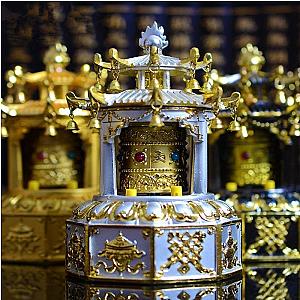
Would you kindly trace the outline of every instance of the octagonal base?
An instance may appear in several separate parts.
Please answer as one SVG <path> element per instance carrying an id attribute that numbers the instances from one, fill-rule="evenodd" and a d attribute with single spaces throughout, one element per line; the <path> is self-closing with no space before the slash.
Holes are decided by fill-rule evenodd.
<path id="1" fill-rule="evenodd" d="M 47 189 L 38 191 L 22 190 L 17 190 L 4 194 L 2 198 L 2 261 L 25 262 L 43 262 L 64 261 L 65 257 L 65 221 L 75 207 L 82 203 L 94 193 L 96 189 L 84 189 L 72 190 L 62 189 L 52 190 Z"/>
<path id="2" fill-rule="evenodd" d="M 299 231 L 300 227 L 300 194 L 297 192 L 292 192 L 282 189 L 273 189 L 275 190 L 257 191 L 246 191 L 232 194 L 222 195 L 222 199 L 226 200 L 227 203 L 234 207 L 238 215 L 242 218 L 243 228 L 243 261 L 300 261 L 300 235 Z"/>
<path id="3" fill-rule="evenodd" d="M 66 284 L 66 300 L 80 299 L 83 300 L 106 299 L 118 299 L 123 300 L 128 299 L 141 300 L 182 299 L 180 300 L 204 299 L 208 300 L 219 299 L 229 299 L 242 300 L 242 280 L 239 276 L 231 279 L 219 282 L 213 282 L 186 284 L 152 285 L 136 285 L 121 284 L 119 285 L 99 282 L 95 283 L 73 280 L 73 278 L 67 277 Z"/>
<path id="4" fill-rule="evenodd" d="M 231 208 L 221 201 L 214 201 L 212 195 L 206 195 L 206 201 L 204 195 L 194 195 L 179 197 L 148 197 L 135 197 L 113 196 L 96 198 L 92 201 L 85 203 L 74 212 L 73 219 L 67 220 L 67 243 L 66 268 L 68 273 L 93 280 L 99 280 L 157 282 L 213 280 L 223 279 L 241 271 L 241 220 L 235 216 Z"/>

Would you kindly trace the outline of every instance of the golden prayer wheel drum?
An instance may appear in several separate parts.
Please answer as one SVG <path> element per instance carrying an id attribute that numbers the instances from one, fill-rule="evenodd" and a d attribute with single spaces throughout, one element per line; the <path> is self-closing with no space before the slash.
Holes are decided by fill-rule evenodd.
<path id="1" fill-rule="evenodd" d="M 271 134 L 262 130 L 257 130 L 254 135 L 250 136 L 245 139 L 239 139 L 232 135 L 225 136 L 226 142 L 225 144 L 228 149 L 225 156 L 220 155 L 223 162 L 223 176 L 224 182 L 236 182 L 238 186 L 255 185 L 264 185 L 269 179 L 275 179 L 276 174 L 276 170 L 274 169 L 276 156 L 276 149 L 274 149 L 274 145 Z"/>
<path id="2" fill-rule="evenodd" d="M 118 152 L 118 160 L 119 164 L 118 169 L 118 187 L 119 193 L 125 193 L 125 189 L 137 189 L 138 193 L 171 193 L 171 186 L 182 186 L 184 192 L 188 192 L 187 173 L 187 166 L 188 152 L 186 147 L 187 143 L 187 138 L 186 129 L 178 127 L 178 125 L 170 123 L 159 129 L 153 127 L 149 127 L 149 124 L 139 125 L 132 125 L 127 128 L 122 129 Z"/>
<path id="3" fill-rule="evenodd" d="M 24 161 L 24 165 L 23 169 L 25 174 L 25 182 L 32 180 L 38 181 L 41 188 L 65 188 L 70 181 L 75 180 L 81 186 L 83 182 L 83 168 L 84 154 L 81 148 L 81 139 L 76 135 L 71 133 L 58 130 L 56 136 L 51 137 L 47 136 L 42 132 L 37 132 L 34 129 L 25 139 L 27 146 L 23 148 Z M 29 160 L 31 164 L 27 164 Z"/>

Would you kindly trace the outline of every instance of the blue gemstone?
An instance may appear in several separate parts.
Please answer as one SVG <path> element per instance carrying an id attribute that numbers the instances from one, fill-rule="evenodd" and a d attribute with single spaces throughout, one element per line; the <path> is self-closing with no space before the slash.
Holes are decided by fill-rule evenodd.
<path id="1" fill-rule="evenodd" d="M 173 153 L 172 151 L 171 158 L 174 162 L 175 162 L 179 161 L 180 157 L 179 152 L 178 151 L 174 151 Z"/>
<path id="2" fill-rule="evenodd" d="M 67 155 L 69 159 L 73 159 L 72 160 L 76 158 L 77 156 L 77 152 L 75 151 L 68 151 Z"/>

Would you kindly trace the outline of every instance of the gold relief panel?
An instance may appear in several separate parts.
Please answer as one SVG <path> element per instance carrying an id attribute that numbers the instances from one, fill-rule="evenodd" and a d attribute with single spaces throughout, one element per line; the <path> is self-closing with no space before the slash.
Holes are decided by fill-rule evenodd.
<path id="1" fill-rule="evenodd" d="M 277 263 L 273 262 L 271 265 L 262 263 L 255 265 L 245 265 L 244 280 L 244 297 L 247 295 L 252 295 L 253 299 L 274 299 L 278 300 L 295 299 L 299 299 L 299 288 L 298 291 L 295 287 L 299 281 L 300 264 L 284 263 L 283 262 Z M 254 285 L 256 287 L 254 291 L 253 289 Z"/>
<path id="2" fill-rule="evenodd" d="M 204 240 L 206 236 L 206 233 L 201 231 L 197 231 L 192 234 L 187 231 L 183 233 L 177 232 L 169 232 L 167 240 L 169 244 L 168 249 L 172 253 L 167 260 L 167 262 L 160 266 L 160 270 L 158 273 L 159 276 L 163 276 L 164 272 L 169 269 L 173 264 L 179 264 L 177 270 L 180 274 L 184 275 L 189 273 L 190 269 L 190 265 L 194 266 L 198 272 L 203 273 L 215 274 L 215 270 L 204 267 L 201 263 L 201 253 L 203 249 Z"/>
<path id="3" fill-rule="evenodd" d="M 237 266 L 238 262 L 238 258 L 236 255 L 236 253 L 238 249 L 238 242 L 235 240 L 234 239 L 232 235 L 232 231 L 230 227 L 228 227 L 228 236 L 225 242 L 225 243 L 222 244 L 222 255 L 223 253 L 222 261 L 222 265 L 223 269 L 231 269 L 236 266 Z"/>
<path id="4" fill-rule="evenodd" d="M 42 266 L 6 264 L 2 264 L 1 270 L 2 272 L 2 295 L 3 299 L 12 300 L 44 300 L 53 299 L 60 300 L 64 299 L 65 283 L 65 271 L 64 266 L 60 265 L 54 266 Z"/>
<path id="5" fill-rule="evenodd" d="M 257 37 L 251 34 L 239 34 L 241 35 L 237 35 L 234 41 L 234 43 L 235 47 L 239 49 L 243 47 L 248 43 L 257 44 Z"/>
<path id="6" fill-rule="evenodd" d="M 132 263 L 133 260 L 139 259 L 146 255 L 145 251 L 140 251 L 135 243 L 126 238 L 120 231 L 116 238 L 110 241 L 107 240 L 105 243 L 104 249 L 97 254 L 100 259 L 96 266 L 97 271 L 101 272 L 102 268 L 109 273 L 120 272 L 118 273 L 128 272 L 132 274 L 137 274 L 144 269 L 146 263 L 142 262 Z M 102 260 L 101 261 L 102 257 L 110 261 L 111 265 Z"/>
<path id="7" fill-rule="evenodd" d="M 172 45 L 172 49 L 182 49 L 182 48 L 186 49 L 190 48 L 191 44 L 191 37 L 189 36 L 185 33 L 176 33 L 176 35 L 170 36 L 170 41 Z"/>
<path id="8" fill-rule="evenodd" d="M 125 18 L 118 14 L 114 14 L 107 16 L 105 19 L 104 24 L 110 29 L 118 30 L 122 30 L 126 29 L 127 25 L 126 20 Z"/>
<path id="9" fill-rule="evenodd" d="M 140 17 L 138 17 L 137 22 L 137 28 L 140 30 L 144 30 L 144 28 L 150 24 L 151 24 L 155 21 L 155 17 L 150 15 L 144 15 Z"/>
<path id="10" fill-rule="evenodd" d="M 86 258 L 85 239 L 85 235 L 77 231 L 77 228 L 74 229 L 74 232 L 70 232 L 70 228 L 68 227 L 67 226 L 68 236 L 69 234 L 68 241 L 66 247 L 66 269 L 69 270 L 75 270 L 78 272 L 84 272 L 85 268 Z"/>
<path id="11" fill-rule="evenodd" d="M 214 59 L 214 63 L 219 66 L 221 66 L 225 65 L 225 58 L 223 54 L 224 53 L 222 53 L 218 51 L 213 51 L 212 56 L 213 54 Z"/>
<path id="12" fill-rule="evenodd" d="M 147 126 L 131 126 L 122 130 L 120 137 L 120 142 L 118 146 L 118 159 L 119 165 L 118 169 L 119 187 L 119 192 L 124 193 L 126 188 L 136 188 L 139 193 L 146 193 L 169 192 L 172 185 L 178 185 L 183 186 L 184 193 L 188 190 L 187 179 L 188 152 L 186 148 L 187 141 L 186 130 L 173 125 L 167 125 L 158 130 Z"/>
<path id="13" fill-rule="evenodd" d="M 36 259 L 34 258 L 44 259 L 46 255 L 46 248 L 44 237 L 45 237 L 44 228 L 46 220 L 42 217 L 37 218 L 35 217 L 7 217 L 2 220 L 2 258 L 9 260 L 20 260 L 25 259 L 30 261 Z"/>
<path id="14" fill-rule="evenodd" d="M 243 254 L 245 259 L 266 260 L 300 260 L 300 255 L 299 248 L 300 244 L 299 237 L 299 225 L 300 221 L 299 216 L 284 214 L 271 214 L 269 213 L 264 216 L 246 214 L 243 216 L 245 224 L 245 230 Z M 292 239 L 287 236 L 292 232 L 296 235 Z"/>
<path id="15" fill-rule="evenodd" d="M 250 136 L 246 139 L 239 139 L 232 135 L 226 137 L 227 145 L 227 149 L 226 154 L 222 154 L 221 158 L 222 164 L 223 182 L 236 182 L 238 186 L 253 185 L 264 185 L 267 180 L 272 179 L 276 176 L 275 162 L 276 160 L 276 152 L 272 148 L 272 136 L 267 132 L 257 130 L 253 136 Z"/>
<path id="16" fill-rule="evenodd" d="M 28 181 L 35 180 L 39 182 L 41 188 L 66 187 L 68 182 L 75 179 L 81 187 L 83 183 L 82 175 L 83 171 L 84 154 L 80 147 L 81 143 L 80 139 L 77 135 L 66 133 L 64 133 L 60 130 L 57 131 L 57 135 L 49 138 L 49 136 L 45 136 L 42 130 L 32 130 L 26 135 L 22 141 L 24 187 L 27 187 Z"/>
<path id="17" fill-rule="evenodd" d="M 114 31 L 113 31 L 109 33 L 109 36 L 105 39 L 105 43 L 108 45 L 114 45 L 120 48 L 126 48 L 128 45 L 128 41 L 124 32 Z M 121 49 L 120 52 L 120 56 L 123 57 L 123 56 L 121 53 Z"/>

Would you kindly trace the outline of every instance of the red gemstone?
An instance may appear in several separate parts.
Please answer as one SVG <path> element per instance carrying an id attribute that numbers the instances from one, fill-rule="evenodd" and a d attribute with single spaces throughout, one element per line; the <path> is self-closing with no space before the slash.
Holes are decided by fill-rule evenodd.
<path id="1" fill-rule="evenodd" d="M 241 154 L 241 158 L 244 160 L 248 160 L 250 157 L 250 153 L 246 151 Z"/>
<path id="2" fill-rule="evenodd" d="M 47 158 L 47 153 L 43 151 L 39 152 L 37 154 L 37 159 L 40 160 L 45 160 L 43 159 Z"/>
<path id="3" fill-rule="evenodd" d="M 137 162 L 141 162 L 145 161 L 146 156 L 144 152 L 137 152 L 134 157 Z"/>

